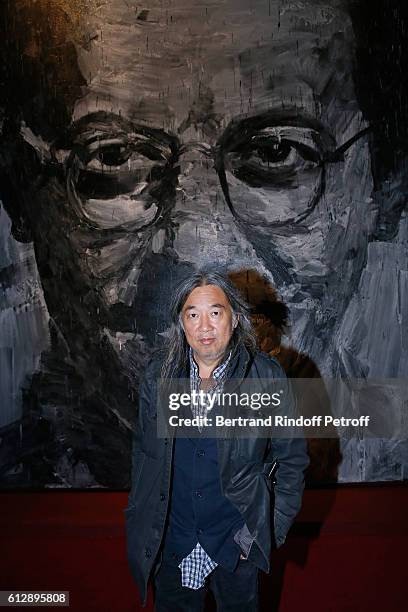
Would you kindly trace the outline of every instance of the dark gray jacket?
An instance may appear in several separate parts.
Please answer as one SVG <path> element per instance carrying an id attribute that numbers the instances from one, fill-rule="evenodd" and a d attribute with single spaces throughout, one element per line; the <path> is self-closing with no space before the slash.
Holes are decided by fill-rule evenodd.
<path id="1" fill-rule="evenodd" d="M 223 494 L 235 505 L 245 520 L 243 531 L 235 537 L 245 551 L 249 549 L 249 560 L 265 572 L 269 572 L 269 561 L 273 536 L 277 547 L 282 544 L 291 525 L 300 508 L 304 484 L 303 472 L 309 462 L 304 438 L 229 438 L 217 439 L 220 476 Z M 147 369 L 139 394 L 139 420 L 134 436 L 132 460 L 132 478 L 126 517 L 128 559 L 132 574 L 139 588 L 144 605 L 146 600 L 147 584 L 158 556 L 165 529 L 171 483 L 171 473 L 174 439 L 157 437 L 157 412 L 156 408 L 157 380 L 160 376 L 160 362 L 154 359 Z M 227 377 L 235 379 L 239 382 L 248 378 L 255 379 L 286 378 L 279 363 L 261 352 L 251 356 L 242 346 L 232 358 Z M 270 480 L 267 474 L 274 460 L 279 462 L 274 490 L 274 506 Z M 286 398 L 290 396 L 290 389 L 285 387 Z M 271 515 L 273 519 L 273 531 L 271 531 Z"/>

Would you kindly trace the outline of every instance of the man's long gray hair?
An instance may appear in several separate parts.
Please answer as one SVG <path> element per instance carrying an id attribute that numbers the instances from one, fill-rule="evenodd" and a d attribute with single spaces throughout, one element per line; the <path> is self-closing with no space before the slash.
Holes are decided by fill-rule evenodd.
<path id="1" fill-rule="evenodd" d="M 173 295 L 171 306 L 171 327 L 165 343 L 165 355 L 161 375 L 164 380 L 176 376 L 181 371 L 188 371 L 189 363 L 189 348 L 182 325 L 181 315 L 182 309 L 190 293 L 196 288 L 211 285 L 218 287 L 223 290 L 231 307 L 233 316 L 237 316 L 237 325 L 234 330 L 227 350 L 234 350 L 240 345 L 244 345 L 251 353 L 256 350 L 257 342 L 250 318 L 248 306 L 239 292 L 225 275 L 215 270 L 202 269 L 183 281 L 176 289 Z"/>

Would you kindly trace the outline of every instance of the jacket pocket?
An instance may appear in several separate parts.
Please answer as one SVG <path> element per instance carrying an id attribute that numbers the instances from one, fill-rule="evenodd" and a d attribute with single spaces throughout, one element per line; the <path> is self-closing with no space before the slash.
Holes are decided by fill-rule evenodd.
<path id="1" fill-rule="evenodd" d="M 234 534 L 233 538 L 236 543 L 240 548 L 246 559 L 250 552 L 253 543 L 256 538 L 250 533 L 246 523 Z"/>

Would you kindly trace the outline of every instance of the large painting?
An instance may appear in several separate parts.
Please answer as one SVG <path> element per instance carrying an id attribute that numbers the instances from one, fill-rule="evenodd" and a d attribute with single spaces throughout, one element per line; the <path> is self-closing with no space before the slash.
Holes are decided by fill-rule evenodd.
<path id="1" fill-rule="evenodd" d="M 149 356 L 167 334 L 169 297 L 175 284 L 193 269 L 218 263 L 232 275 L 253 307 L 263 347 L 280 359 L 291 376 L 355 379 L 404 379 L 408 366 L 407 307 L 407 182 L 408 118 L 406 9 L 403 1 L 281 0 L 145 0 L 5 0 L 1 3 L 0 146 L 0 480 L 3 487 L 126 487 L 129 479 L 131 432 L 136 419 L 139 381 Z M 356 482 L 407 478 L 408 444 L 399 438 L 360 437 L 309 443 L 321 469 L 313 477 L 320 481 Z"/>

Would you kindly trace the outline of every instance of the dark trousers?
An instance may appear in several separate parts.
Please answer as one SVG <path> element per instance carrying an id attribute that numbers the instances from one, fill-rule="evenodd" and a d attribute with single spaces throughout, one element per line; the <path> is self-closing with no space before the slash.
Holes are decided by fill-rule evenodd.
<path id="1" fill-rule="evenodd" d="M 235 571 L 230 572 L 218 566 L 209 574 L 203 587 L 196 590 L 181 586 L 181 570 L 176 566 L 163 562 L 160 567 L 155 579 L 155 612 L 201 612 L 204 608 L 204 602 L 206 591 L 210 588 L 215 598 L 218 612 L 258 612 L 258 569 L 250 561 L 240 560 Z"/>

